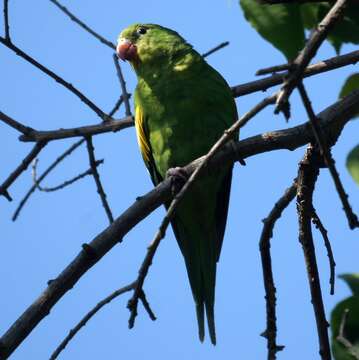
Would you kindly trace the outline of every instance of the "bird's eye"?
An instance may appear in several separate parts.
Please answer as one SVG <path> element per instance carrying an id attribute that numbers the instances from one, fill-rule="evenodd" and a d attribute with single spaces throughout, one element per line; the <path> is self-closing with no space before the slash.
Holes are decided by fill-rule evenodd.
<path id="1" fill-rule="evenodd" d="M 146 33 L 147 32 L 147 28 L 143 27 L 139 27 L 137 30 L 137 33 L 140 35 L 142 35 Z"/>

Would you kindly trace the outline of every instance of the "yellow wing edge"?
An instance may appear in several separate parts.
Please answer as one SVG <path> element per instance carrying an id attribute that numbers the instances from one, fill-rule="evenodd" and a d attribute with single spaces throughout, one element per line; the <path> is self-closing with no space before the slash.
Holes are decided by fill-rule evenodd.
<path id="1" fill-rule="evenodd" d="M 143 158 L 146 163 L 150 163 L 151 148 L 150 147 L 149 140 L 146 135 L 144 125 L 144 118 L 143 113 L 141 108 L 137 105 L 135 109 L 135 125 L 138 144 Z"/>

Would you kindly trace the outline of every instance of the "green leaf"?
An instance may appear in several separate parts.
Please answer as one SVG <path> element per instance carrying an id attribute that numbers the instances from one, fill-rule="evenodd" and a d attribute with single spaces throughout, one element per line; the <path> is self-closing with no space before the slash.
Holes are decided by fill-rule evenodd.
<path id="1" fill-rule="evenodd" d="M 298 53 L 304 46 L 305 42 L 304 27 L 301 19 L 300 8 L 298 4 L 285 4 L 273 5 L 261 4 L 254 0 L 240 0 L 240 4 L 244 12 L 245 17 L 264 39 L 268 41 L 285 55 L 288 60 L 294 59 Z"/>
<path id="2" fill-rule="evenodd" d="M 359 44 L 359 5 L 352 2 L 347 7 L 344 13 L 343 17 L 335 26 L 330 32 L 327 38 L 329 42 L 333 45 L 338 54 L 343 43 L 348 43 Z M 318 22 L 322 19 L 330 9 L 330 5 L 326 4 L 321 4 L 318 10 Z"/>
<path id="3" fill-rule="evenodd" d="M 340 98 L 342 98 L 346 96 L 353 91 L 359 89 L 359 73 L 353 73 L 355 74 L 351 74 L 346 80 L 340 92 L 339 97 Z M 352 117 L 354 118 L 359 116 L 359 105 L 356 114 Z"/>
<path id="4" fill-rule="evenodd" d="M 344 324 L 344 329 L 343 334 L 346 340 L 348 340 L 352 345 L 352 351 L 359 355 L 359 296 L 352 296 L 338 303 L 332 312 L 331 317 L 332 345 L 332 349 L 335 360 L 351 360 L 355 359 L 344 345 L 340 343 L 337 339 L 339 332 L 340 326 L 343 320 L 343 316 L 345 309 L 349 309 L 348 315 Z"/>
<path id="5" fill-rule="evenodd" d="M 346 274 L 342 274 L 338 276 L 341 279 L 345 281 L 350 288 L 354 296 L 359 296 L 359 273 L 348 273 Z"/>
<path id="6" fill-rule="evenodd" d="M 347 157 L 346 164 L 348 170 L 351 175 L 356 183 L 359 184 L 359 145 L 355 146 L 350 152 Z"/>
<path id="7" fill-rule="evenodd" d="M 311 29 L 315 27 L 317 25 L 318 21 L 318 10 L 320 5 L 319 4 L 315 4 L 305 3 L 306 4 L 302 4 L 300 9 L 301 11 L 301 15 L 303 24 L 306 29 Z"/>
<path id="8" fill-rule="evenodd" d="M 340 92 L 339 97 L 342 98 L 346 96 L 351 92 L 357 89 L 359 89 L 359 73 L 353 73 L 355 74 L 351 74 L 346 80 Z"/>

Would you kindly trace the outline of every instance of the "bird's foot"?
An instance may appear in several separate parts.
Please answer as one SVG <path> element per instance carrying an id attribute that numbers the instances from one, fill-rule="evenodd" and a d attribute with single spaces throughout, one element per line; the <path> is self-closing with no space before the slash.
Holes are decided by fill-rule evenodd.
<path id="1" fill-rule="evenodd" d="M 176 168 L 170 168 L 166 173 L 166 178 L 170 177 L 171 179 L 171 190 L 173 195 L 176 195 L 181 189 L 188 179 L 189 177 L 187 173 L 184 169 L 185 168 L 178 167 L 174 167 Z"/>

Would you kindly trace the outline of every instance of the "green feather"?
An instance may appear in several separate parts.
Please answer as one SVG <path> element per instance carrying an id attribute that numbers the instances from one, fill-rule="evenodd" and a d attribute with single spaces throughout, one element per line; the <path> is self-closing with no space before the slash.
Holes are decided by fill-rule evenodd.
<path id="1" fill-rule="evenodd" d="M 214 69 L 176 32 L 154 24 L 136 24 L 127 28 L 120 34 L 120 38 L 129 40 L 136 46 L 138 56 L 132 63 L 138 78 L 138 82 L 135 93 L 136 127 L 140 149 L 154 184 L 158 184 L 165 176 L 168 169 L 184 165 L 205 154 L 224 132 L 237 118 L 236 106 L 229 86 L 219 73 Z M 204 340 L 204 312 L 206 312 L 207 321 L 211 343 L 216 344 L 214 312 L 216 269 L 221 250 L 226 222 L 232 173 L 232 166 L 226 166 L 194 184 L 177 208 L 172 224 L 176 238 L 184 258 L 196 308 L 200 341 Z M 138 32 L 139 27 L 147 29 L 143 35 Z"/>

